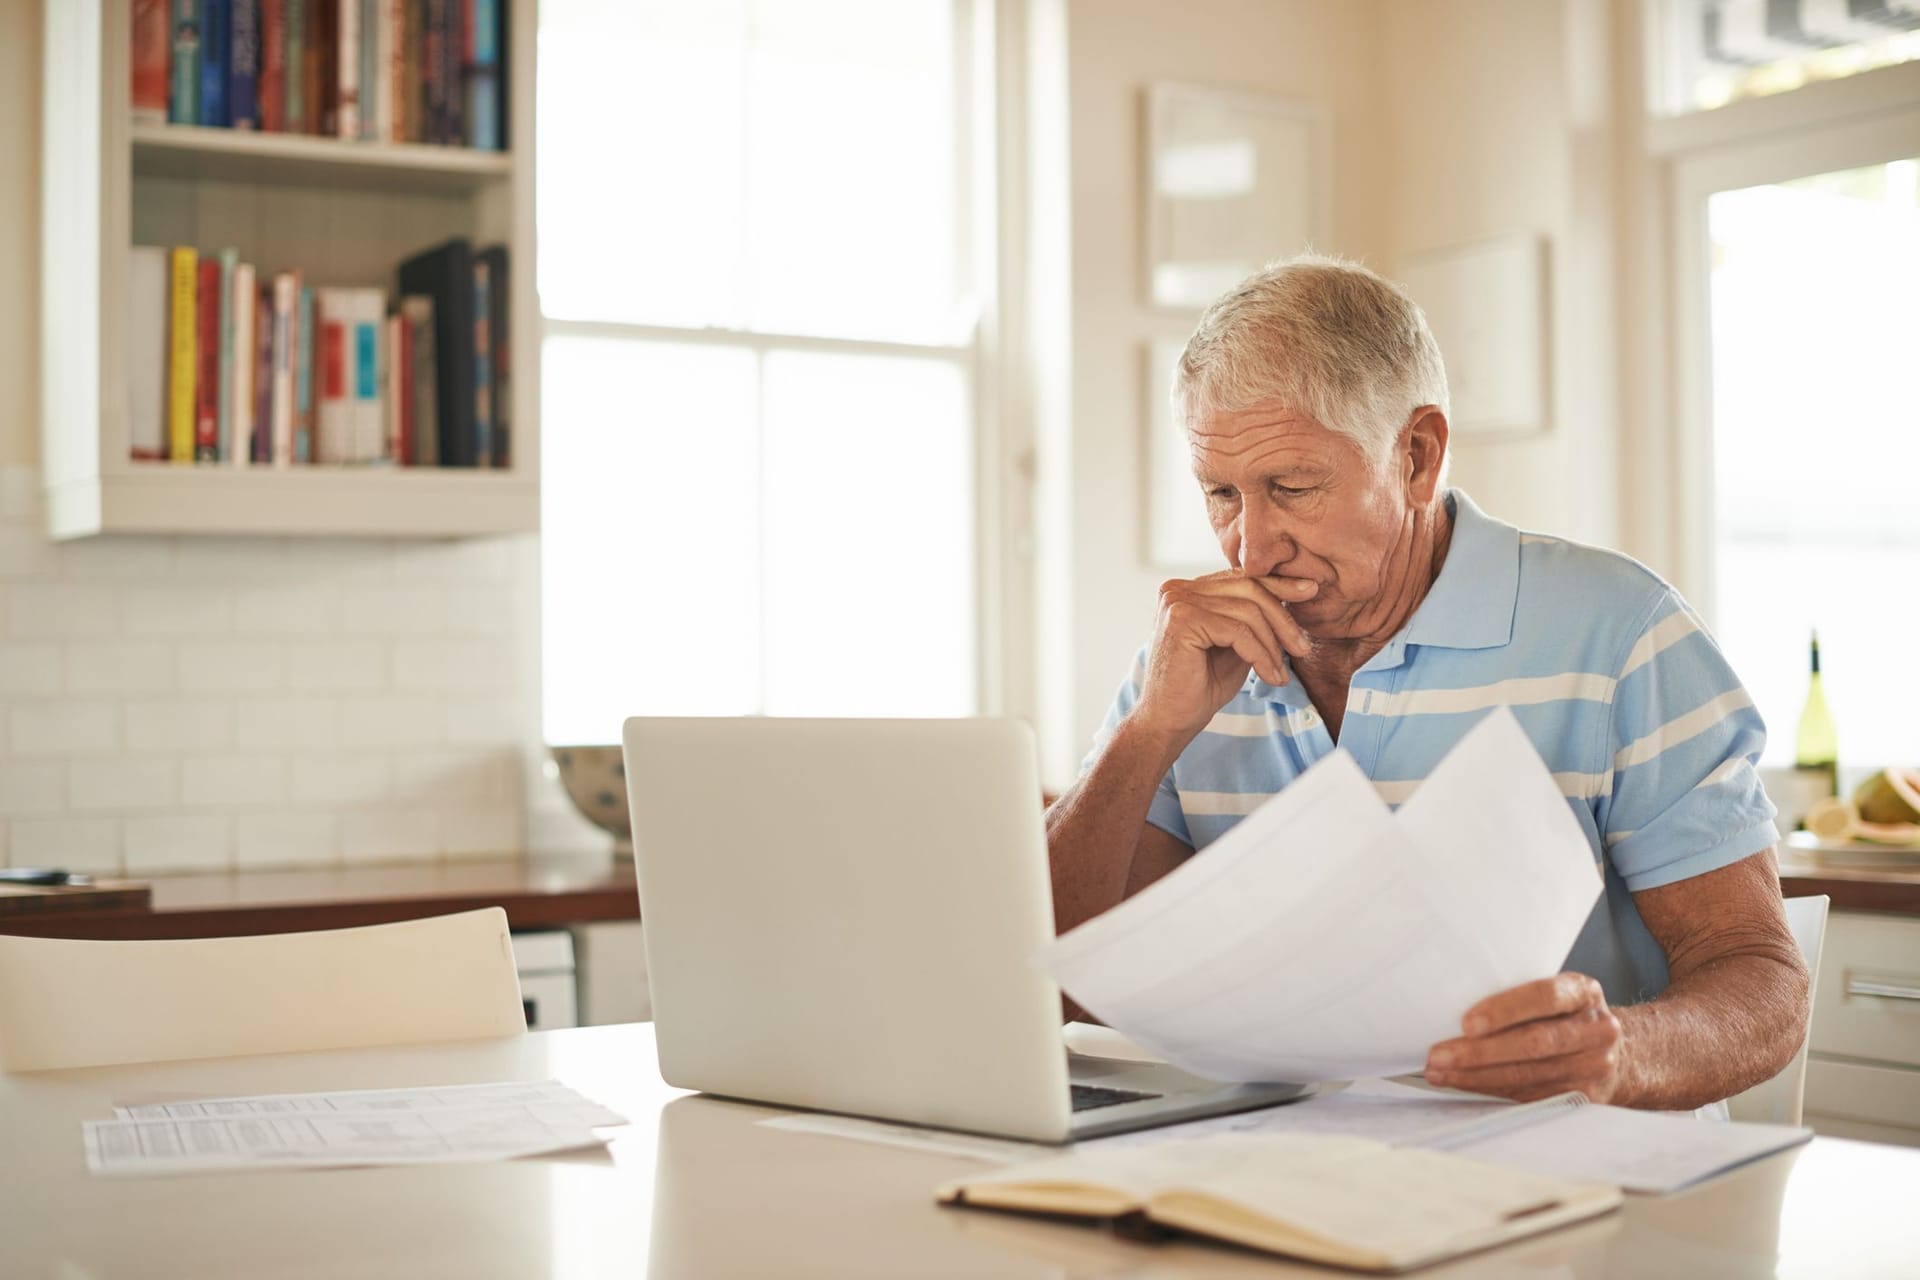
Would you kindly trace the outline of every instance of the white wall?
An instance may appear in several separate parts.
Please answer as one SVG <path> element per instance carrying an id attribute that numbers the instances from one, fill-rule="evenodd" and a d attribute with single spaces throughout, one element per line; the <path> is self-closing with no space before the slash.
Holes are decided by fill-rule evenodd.
<path id="1" fill-rule="evenodd" d="M 445 542 L 113 537 L 56 545 L 45 540 L 38 497 L 38 301 L 40 2 L 0 0 L 0 269 L 0 862 L 131 872 L 492 855 L 519 851 L 526 837 L 522 747 L 530 732 L 532 653 L 519 622 L 537 607 L 537 560 L 532 539 Z"/>
<path id="2" fill-rule="evenodd" d="M 1154 337 L 1184 337 L 1198 314 L 1153 309 L 1144 303 L 1141 240 L 1143 91 L 1156 81 L 1244 90 L 1318 103 L 1330 115 L 1333 139 L 1333 232 L 1318 248 L 1381 264 L 1387 245 L 1387 101 L 1380 56 L 1380 5 L 1370 0 L 1066 0 L 1067 97 L 1070 180 L 1070 345 L 1050 355 L 1071 361 L 1069 421 L 1049 437 L 1043 428 L 1041 466 L 1065 469 L 1063 545 L 1042 547 L 1063 562 L 1039 605 L 1049 637 L 1068 636 L 1068 731 L 1045 738 L 1049 782 L 1069 780 L 1135 651 L 1150 635 L 1157 587 L 1167 574 L 1145 562 L 1140 477 L 1144 447 L 1144 347 Z"/>

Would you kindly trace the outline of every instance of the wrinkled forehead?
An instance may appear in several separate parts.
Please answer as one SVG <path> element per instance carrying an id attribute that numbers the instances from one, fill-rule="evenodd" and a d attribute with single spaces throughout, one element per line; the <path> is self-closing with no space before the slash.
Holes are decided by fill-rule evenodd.
<path id="1" fill-rule="evenodd" d="M 1196 412 L 1186 420 L 1186 439 L 1196 472 L 1224 479 L 1237 474 L 1306 469 L 1331 471 L 1350 466 L 1363 466 L 1366 460 L 1357 446 L 1346 436 L 1325 427 L 1307 415 L 1283 406 L 1263 406 L 1232 412 Z"/>

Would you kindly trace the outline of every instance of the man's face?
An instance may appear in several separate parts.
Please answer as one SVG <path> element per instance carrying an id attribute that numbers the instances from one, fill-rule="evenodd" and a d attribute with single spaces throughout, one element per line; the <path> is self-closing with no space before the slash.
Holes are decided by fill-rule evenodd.
<path id="1" fill-rule="evenodd" d="M 1376 467 L 1352 441 L 1291 410 L 1269 407 L 1231 413 L 1198 415 L 1189 425 L 1188 438 L 1194 470 L 1205 496 L 1210 520 L 1229 563 L 1249 575 L 1303 578 L 1318 584 L 1317 595 L 1289 609 L 1309 632 L 1328 638 L 1367 636 L 1389 617 L 1412 574 L 1410 562 L 1415 511 L 1400 451 Z"/>

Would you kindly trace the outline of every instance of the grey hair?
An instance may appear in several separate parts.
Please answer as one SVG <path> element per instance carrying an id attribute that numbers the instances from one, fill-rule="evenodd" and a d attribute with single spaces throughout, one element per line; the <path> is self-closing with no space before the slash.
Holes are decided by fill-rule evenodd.
<path id="1" fill-rule="evenodd" d="M 1351 439 L 1376 466 L 1387 458 L 1413 410 L 1426 404 L 1450 411 L 1444 362 L 1421 310 L 1400 288 L 1358 263 L 1313 253 L 1273 262 L 1214 302 L 1203 314 L 1174 370 L 1173 403 L 1176 419 L 1185 428 L 1200 414 L 1236 412 L 1267 404 L 1283 405 Z"/>

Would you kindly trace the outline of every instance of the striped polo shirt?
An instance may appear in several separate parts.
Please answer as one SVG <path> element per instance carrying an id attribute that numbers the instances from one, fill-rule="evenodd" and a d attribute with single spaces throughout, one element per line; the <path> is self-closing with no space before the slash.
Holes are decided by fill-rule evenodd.
<path id="1" fill-rule="evenodd" d="M 1460 489 L 1445 496 L 1455 524 L 1443 569 L 1407 625 L 1353 675 L 1339 740 L 1391 806 L 1407 800 L 1445 753 L 1493 707 L 1508 705 L 1553 773 L 1602 870 L 1606 890 L 1563 967 L 1597 977 L 1614 1005 L 1640 1002 L 1663 991 L 1669 980 L 1665 957 L 1635 909 L 1631 894 L 1715 870 L 1768 848 L 1775 842 L 1774 812 L 1755 771 L 1765 740 L 1764 722 L 1703 623 L 1671 586 L 1628 556 L 1523 531 L 1484 515 Z M 1276 688 L 1253 675 L 1179 757 L 1152 800 L 1149 822 L 1201 850 L 1337 746 L 1297 680 Z M 1106 719 L 1094 752 L 1138 700 L 1144 670 L 1144 649 Z"/>

